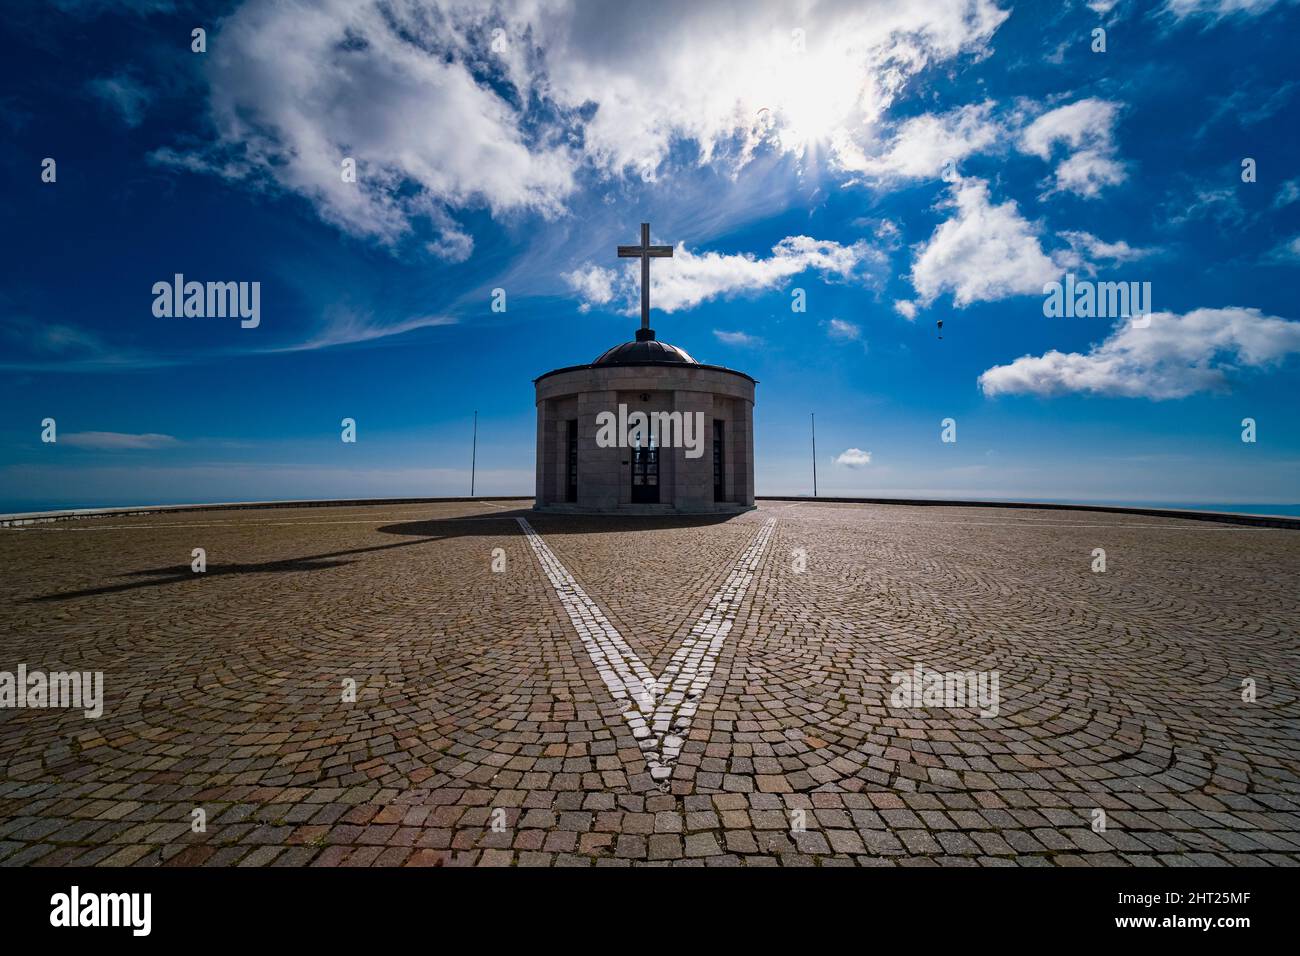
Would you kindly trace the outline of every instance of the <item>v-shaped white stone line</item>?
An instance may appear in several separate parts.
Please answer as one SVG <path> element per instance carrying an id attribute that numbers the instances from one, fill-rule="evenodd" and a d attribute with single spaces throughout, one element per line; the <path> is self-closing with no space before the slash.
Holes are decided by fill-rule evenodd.
<path id="1" fill-rule="evenodd" d="M 640 746 L 653 780 L 668 780 L 701 699 L 712 678 L 720 649 L 735 622 L 736 612 L 754 578 L 777 523 L 775 518 L 767 520 L 732 568 L 727 578 L 674 654 L 658 681 L 576 581 L 526 519 L 519 517 L 518 522 L 613 699 L 625 703 L 624 716 Z"/>

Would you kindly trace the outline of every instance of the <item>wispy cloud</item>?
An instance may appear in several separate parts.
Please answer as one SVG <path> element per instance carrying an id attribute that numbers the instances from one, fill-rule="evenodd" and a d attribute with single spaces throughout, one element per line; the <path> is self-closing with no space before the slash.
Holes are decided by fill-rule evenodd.
<path id="1" fill-rule="evenodd" d="M 862 240 L 849 245 L 800 235 L 783 238 L 765 258 L 747 254 L 697 253 L 680 244 L 671 259 L 660 260 L 651 271 L 651 296 L 655 307 L 669 313 L 689 309 L 711 299 L 732 294 L 753 294 L 777 288 L 801 272 L 816 272 L 825 280 L 856 281 L 868 284 L 877 280 L 880 268 L 889 261 L 884 253 Z M 639 272 L 633 268 L 613 270 L 587 264 L 563 277 L 588 306 L 617 302 L 624 313 L 634 313 L 639 292 Z"/>
<path id="2" fill-rule="evenodd" d="M 1283 182 L 1280 186 L 1272 204 L 1274 208 L 1282 208 L 1295 202 L 1300 199 L 1300 178 L 1296 178 Z"/>
<path id="3" fill-rule="evenodd" d="M 64 324 L 40 322 L 26 317 L 9 316 L 0 320 L 0 338 L 6 341 L 6 347 L 0 355 L 0 368 L 18 371 L 120 371 L 167 366 L 174 363 L 164 357 L 150 355 L 112 345 L 96 333 L 84 328 Z"/>
<path id="4" fill-rule="evenodd" d="M 828 336 L 833 339 L 848 341 L 854 341 L 861 338 L 861 330 L 860 325 L 837 318 L 832 318 L 828 324 Z"/>
<path id="5" fill-rule="evenodd" d="M 376 321 L 373 314 L 342 307 L 329 310 L 325 326 L 312 336 L 300 342 L 266 350 L 273 352 L 294 352 L 311 351 L 371 341 L 404 334 L 419 329 L 458 324 L 457 318 L 445 315 L 418 315 L 391 322 Z"/>
<path id="6" fill-rule="evenodd" d="M 79 448 L 102 450 L 138 450 L 155 449 L 179 444 L 179 440 L 170 435 L 153 433 L 138 434 L 95 431 L 62 434 L 57 436 L 57 443 Z"/>
<path id="7" fill-rule="evenodd" d="M 245 179 L 252 176 L 255 170 L 254 165 L 234 151 L 210 149 L 181 150 L 167 145 L 153 150 L 146 155 L 146 161 L 155 166 L 176 169 L 199 174 L 213 175 L 232 181 Z"/>
<path id="8" fill-rule="evenodd" d="M 761 338 L 753 336 L 741 331 L 730 331 L 714 330 L 713 335 L 721 342 L 728 345 L 743 347 L 755 347 L 764 343 Z"/>
<path id="9" fill-rule="evenodd" d="M 175 11 L 176 5 L 174 0 L 51 0 L 52 6 L 61 12 L 75 15 L 87 19 L 110 13 L 117 14 L 131 14 L 144 17 L 157 13 L 170 13 Z"/>
<path id="10" fill-rule="evenodd" d="M 1214 125 L 1229 117 L 1243 127 L 1255 125 L 1270 118 L 1283 108 L 1300 85 L 1293 81 L 1273 86 L 1258 80 L 1246 87 L 1241 88 L 1218 100 L 1210 115 L 1194 135 L 1199 139 L 1205 137 Z"/>
<path id="11" fill-rule="evenodd" d="M 1235 189 L 1227 187 L 1218 188 L 1206 185 L 1193 188 L 1190 196 L 1184 195 L 1173 196 L 1165 203 L 1160 211 L 1160 216 L 1172 225 L 1180 226 L 1195 220 L 1211 221 L 1221 226 L 1239 226 L 1248 218 Z"/>
<path id="12" fill-rule="evenodd" d="M 141 83 L 124 73 L 114 75 L 96 78 L 90 81 L 87 87 L 91 94 L 117 111 L 124 123 L 131 128 L 138 127 L 143 120 L 145 111 L 153 95 Z"/>
<path id="13" fill-rule="evenodd" d="M 1297 235 L 1275 246 L 1267 255 L 1267 260 L 1274 263 L 1293 264 L 1300 263 L 1300 235 Z"/>
<path id="14" fill-rule="evenodd" d="M 1212 23 L 1231 18 L 1246 19 L 1259 16 L 1279 6 L 1296 2 L 1296 0 L 1166 0 L 1159 12 L 1179 21 L 1197 18 L 1202 18 Z"/>

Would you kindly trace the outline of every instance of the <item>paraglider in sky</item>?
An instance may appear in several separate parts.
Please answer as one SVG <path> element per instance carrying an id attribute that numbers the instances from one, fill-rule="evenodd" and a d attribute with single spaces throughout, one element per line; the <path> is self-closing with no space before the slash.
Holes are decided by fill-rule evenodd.
<path id="1" fill-rule="evenodd" d="M 938 337 L 941 341 L 942 337 L 943 320 L 939 319 L 937 322 Z"/>

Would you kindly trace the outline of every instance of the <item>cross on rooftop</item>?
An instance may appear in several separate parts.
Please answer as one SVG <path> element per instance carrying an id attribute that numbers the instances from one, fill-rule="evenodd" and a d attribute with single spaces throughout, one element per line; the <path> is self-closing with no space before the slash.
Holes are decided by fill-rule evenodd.
<path id="1" fill-rule="evenodd" d="M 650 224 L 642 222 L 641 227 L 640 246 L 619 245 L 617 249 L 618 256 L 622 258 L 641 258 L 641 328 L 637 335 L 638 341 L 654 338 L 654 334 L 649 325 L 649 263 L 651 258 L 672 257 L 674 249 L 670 246 L 650 246 Z"/>

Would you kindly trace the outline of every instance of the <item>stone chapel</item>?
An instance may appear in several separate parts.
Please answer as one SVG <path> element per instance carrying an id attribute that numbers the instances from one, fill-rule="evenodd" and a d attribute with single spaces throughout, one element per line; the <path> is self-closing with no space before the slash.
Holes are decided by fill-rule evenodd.
<path id="1" fill-rule="evenodd" d="M 548 371 L 535 380 L 537 418 L 536 509 L 546 511 L 652 514 L 740 512 L 754 507 L 753 413 L 756 381 L 744 372 L 698 362 L 679 347 L 658 340 L 649 323 L 649 259 L 672 256 L 672 246 L 651 246 L 648 224 L 642 223 L 640 246 L 618 246 L 619 257 L 641 259 L 641 326 L 633 340 L 612 347 L 590 363 Z"/>

